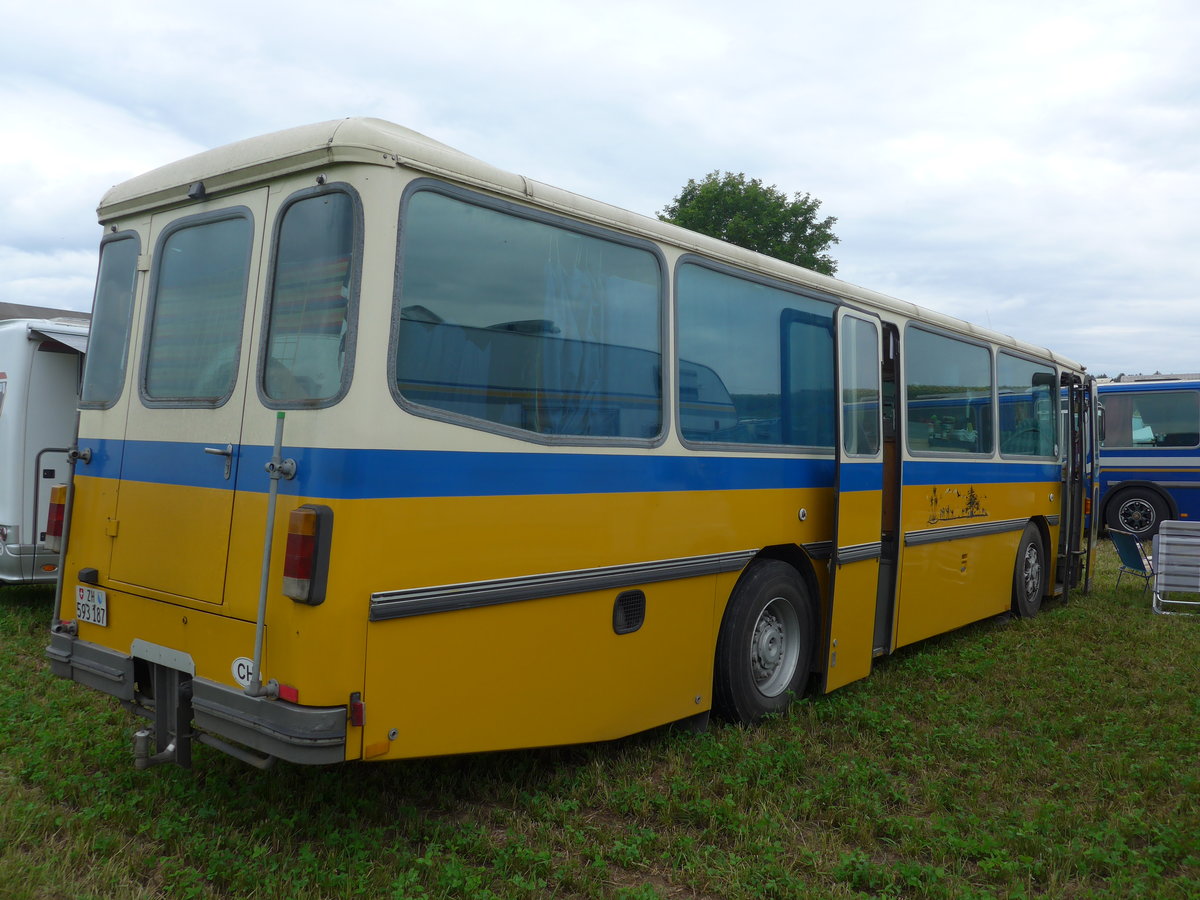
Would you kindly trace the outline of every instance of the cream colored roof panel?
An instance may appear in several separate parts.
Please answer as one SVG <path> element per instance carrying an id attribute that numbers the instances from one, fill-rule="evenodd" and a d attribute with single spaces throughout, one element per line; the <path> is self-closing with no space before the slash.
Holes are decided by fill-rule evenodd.
<path id="1" fill-rule="evenodd" d="M 728 243 L 501 170 L 413 130 L 376 118 L 345 118 L 288 129 L 209 150 L 162 167 L 113 187 L 104 197 L 97 213 L 102 223 L 133 212 L 184 203 L 190 185 L 201 180 L 210 194 L 298 171 L 312 170 L 341 161 L 404 167 L 559 212 L 572 217 L 653 239 L 678 251 L 691 252 L 818 290 L 872 308 L 1008 345 L 1020 351 L 1049 358 L 1069 368 L 1080 368 L 1079 364 L 1047 350 L 930 310 L 738 247 Z"/>

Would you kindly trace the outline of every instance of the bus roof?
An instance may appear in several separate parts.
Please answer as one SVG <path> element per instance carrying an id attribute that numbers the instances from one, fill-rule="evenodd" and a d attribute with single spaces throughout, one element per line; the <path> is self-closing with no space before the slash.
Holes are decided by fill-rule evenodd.
<path id="1" fill-rule="evenodd" d="M 392 167 L 401 166 L 597 224 L 633 234 L 855 302 L 1010 347 L 1014 350 L 1050 359 L 1066 368 L 1082 371 L 1084 366 L 1049 350 L 949 316 L 715 239 L 502 170 L 410 129 L 376 118 L 346 118 L 297 127 L 229 144 L 169 164 L 112 187 L 104 196 L 96 214 L 103 225 L 128 214 L 187 203 L 190 187 L 202 181 L 207 195 L 246 187 L 282 175 L 318 169 L 338 163 L 354 162 Z"/>

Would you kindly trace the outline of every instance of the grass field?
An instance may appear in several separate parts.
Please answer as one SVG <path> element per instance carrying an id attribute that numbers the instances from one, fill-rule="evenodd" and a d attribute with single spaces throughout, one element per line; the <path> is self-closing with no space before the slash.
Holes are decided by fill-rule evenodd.
<path id="1" fill-rule="evenodd" d="M 109 698 L 49 675 L 43 656 L 52 597 L 47 590 L 0 588 L 0 896 L 47 898 L 577 898 L 1102 897 L 1200 897 L 1200 621 L 1153 616 L 1137 582 L 1114 590 L 1115 562 L 1105 545 L 1094 593 L 1050 606 L 1034 621 L 992 620 L 882 659 L 869 680 L 799 704 L 786 716 L 751 729 L 716 724 L 705 735 L 662 730 L 615 743 L 412 762 L 313 769 L 282 764 L 262 773 L 199 745 L 193 771 L 167 766 L 136 773 L 129 750 L 134 720 Z"/>

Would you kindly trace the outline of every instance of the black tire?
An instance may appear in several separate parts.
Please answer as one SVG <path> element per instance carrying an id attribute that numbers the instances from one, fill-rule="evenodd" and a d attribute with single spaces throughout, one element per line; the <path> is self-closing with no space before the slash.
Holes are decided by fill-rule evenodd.
<path id="1" fill-rule="evenodd" d="M 751 724 L 787 708 L 792 699 L 804 693 L 811 667 L 815 643 L 815 619 L 812 602 L 805 584 L 792 567 L 780 561 L 769 560 L 758 563 L 739 580 L 726 607 L 718 637 L 714 670 L 714 712 L 729 721 Z"/>
<path id="2" fill-rule="evenodd" d="M 1107 527 L 1133 534 L 1141 540 L 1148 540 L 1156 534 L 1162 521 L 1169 519 L 1170 513 L 1167 503 L 1158 493 L 1146 488 L 1127 488 L 1120 491 L 1108 501 L 1105 511 L 1105 522 Z"/>
<path id="3" fill-rule="evenodd" d="M 1025 526 L 1017 551 L 1014 569 L 1012 597 L 1012 611 L 1022 618 L 1031 618 L 1037 615 L 1041 608 L 1045 591 L 1047 570 L 1045 549 L 1039 529 L 1034 524 L 1030 523 Z"/>

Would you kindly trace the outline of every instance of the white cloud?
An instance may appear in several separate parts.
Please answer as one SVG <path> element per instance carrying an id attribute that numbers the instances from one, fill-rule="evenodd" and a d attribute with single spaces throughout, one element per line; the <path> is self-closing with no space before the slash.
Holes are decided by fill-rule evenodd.
<path id="1" fill-rule="evenodd" d="M 740 170 L 790 191 L 810 192 L 838 222 L 840 274 L 853 281 L 1046 344 L 1103 370 L 1196 369 L 1198 264 L 1193 249 L 1200 240 L 1200 72 L 1192 61 L 1200 30 L 1200 8 L 1184 0 L 1011 1 L 1004 4 L 964 4 L 955 0 L 853 0 L 845 4 L 672 2 L 417 3 L 214 2 L 190 8 L 112 0 L 53 17 L 30 5 L 8 11 L 0 68 L 8 140 L 0 142 L 0 164 L 10 187 L 0 194 L 0 298 L 89 296 L 97 241 L 94 206 L 110 184 L 200 149 L 295 124 L 361 113 L 396 120 L 500 166 L 647 214 L 662 208 L 688 179 L 716 169 Z M 1136 309 L 1137 332 L 1122 327 Z"/>

